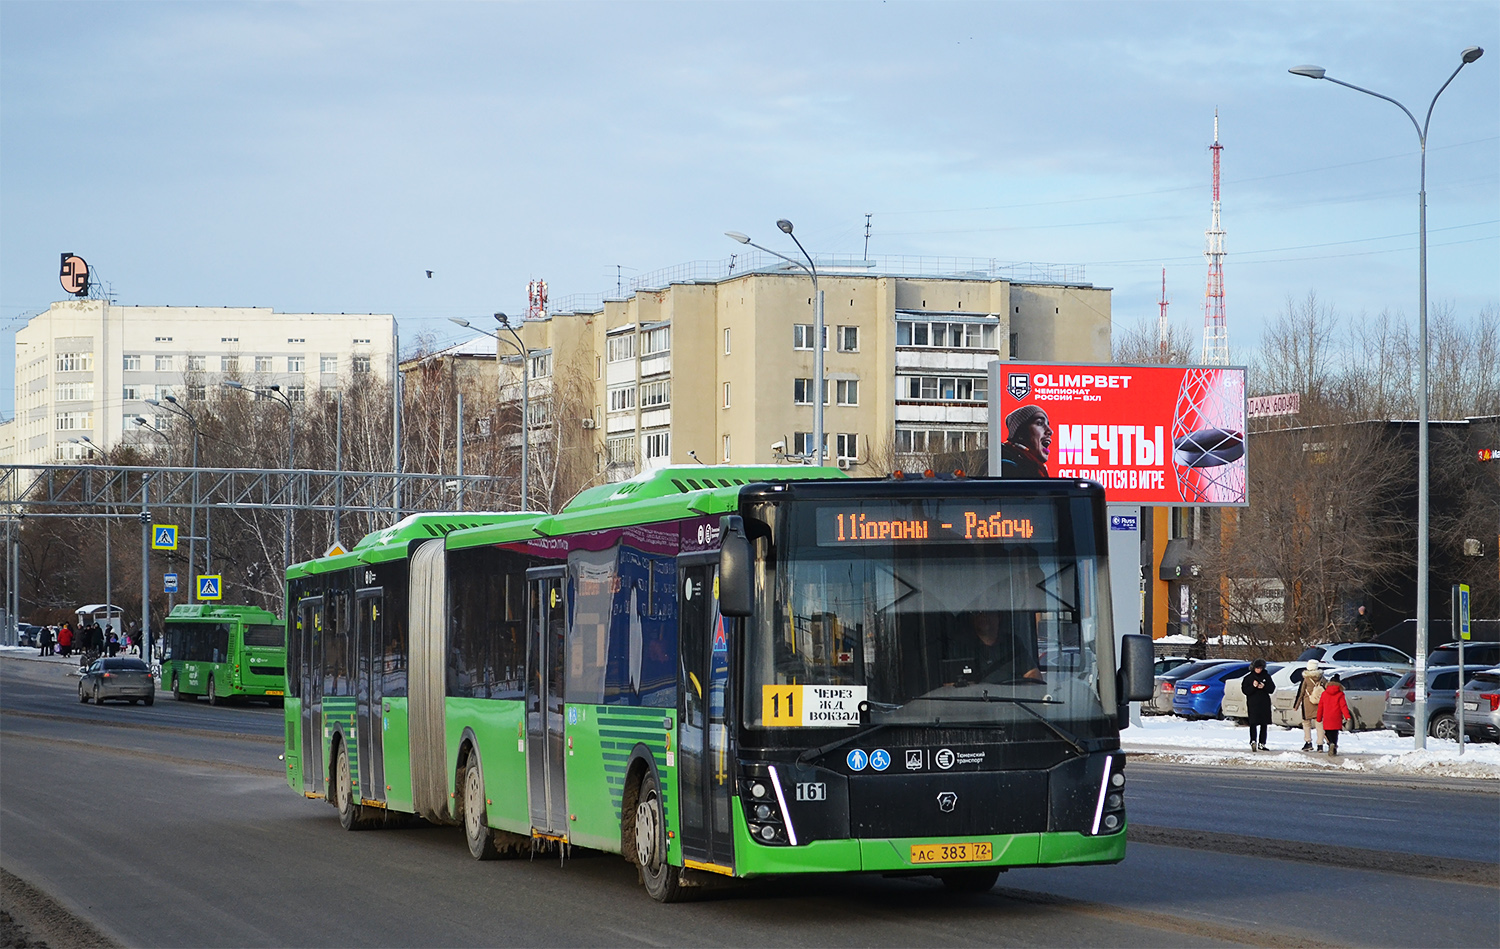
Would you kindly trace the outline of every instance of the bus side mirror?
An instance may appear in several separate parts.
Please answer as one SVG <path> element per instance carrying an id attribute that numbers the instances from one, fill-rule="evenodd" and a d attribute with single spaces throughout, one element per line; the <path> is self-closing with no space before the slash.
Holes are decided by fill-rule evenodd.
<path id="1" fill-rule="evenodd" d="M 1154 659 L 1152 638 L 1141 634 L 1126 634 L 1122 636 L 1120 674 L 1121 695 L 1124 701 L 1149 701 L 1154 695 Z"/>
<path id="2" fill-rule="evenodd" d="M 743 519 L 737 515 L 726 515 L 721 518 L 720 527 L 721 543 L 719 573 L 719 611 L 726 616 L 750 616 L 753 604 L 754 546 L 746 534 Z"/>

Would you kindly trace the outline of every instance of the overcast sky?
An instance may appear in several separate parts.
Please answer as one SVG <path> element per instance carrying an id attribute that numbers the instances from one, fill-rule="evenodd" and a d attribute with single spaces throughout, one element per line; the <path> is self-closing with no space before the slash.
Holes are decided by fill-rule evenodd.
<path id="1" fill-rule="evenodd" d="M 1413 126 L 1394 106 L 1335 85 L 1291 76 L 1286 68 L 1306 63 L 1403 101 L 1419 118 L 1468 45 L 1490 49 L 1443 93 L 1432 122 L 1428 159 L 1431 300 L 1469 316 L 1500 296 L 1500 3 L 591 4 L 549 3 L 7 3 L 0 10 L 0 411 L 11 412 L 14 327 L 60 298 L 59 252 L 83 255 L 121 304 L 273 306 L 277 311 L 393 312 L 406 342 L 427 331 L 445 342 L 463 334 L 445 319 L 524 310 L 527 280 L 547 279 L 553 298 L 615 291 L 616 279 L 736 252 L 725 229 L 792 251 L 772 222 L 786 216 L 814 254 L 863 254 L 865 214 L 872 214 L 871 255 L 930 255 L 1083 264 L 1087 281 L 1112 288 L 1116 331 L 1155 316 L 1163 265 L 1173 320 L 1201 338 L 1214 109 L 1220 114 L 1228 333 L 1238 361 L 1286 299 L 1313 290 L 1344 313 L 1416 312 L 1418 148 Z"/>

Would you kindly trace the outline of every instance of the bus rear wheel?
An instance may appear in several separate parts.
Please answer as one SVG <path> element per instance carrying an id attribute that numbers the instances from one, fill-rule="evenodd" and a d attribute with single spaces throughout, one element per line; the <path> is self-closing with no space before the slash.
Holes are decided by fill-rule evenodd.
<path id="1" fill-rule="evenodd" d="M 467 757 L 463 775 L 463 824 L 469 852 L 476 860 L 492 860 L 497 858 L 498 850 L 495 844 L 493 830 L 488 826 L 486 801 L 483 777 L 477 758 L 472 754 Z"/>
<path id="2" fill-rule="evenodd" d="M 372 823 L 365 814 L 366 809 L 362 805 L 355 803 L 353 796 L 352 779 L 346 746 L 340 742 L 335 771 L 335 804 L 338 810 L 341 826 L 346 830 L 353 831 L 367 829 Z"/>
<path id="3" fill-rule="evenodd" d="M 998 868 L 989 868 L 981 867 L 949 871 L 939 874 L 939 878 L 949 892 L 969 894 L 980 894 L 989 892 L 997 882 L 1000 871 Z"/>
<path id="4" fill-rule="evenodd" d="M 221 704 L 221 700 L 217 694 L 215 680 L 211 673 L 208 682 L 207 696 L 210 706 L 217 706 Z"/>
<path id="5" fill-rule="evenodd" d="M 650 896 L 656 901 L 665 903 L 676 902 L 683 898 L 678 869 L 668 863 L 666 830 L 659 785 L 655 774 L 648 771 L 641 780 L 634 817 L 634 847 L 641 880 Z"/>

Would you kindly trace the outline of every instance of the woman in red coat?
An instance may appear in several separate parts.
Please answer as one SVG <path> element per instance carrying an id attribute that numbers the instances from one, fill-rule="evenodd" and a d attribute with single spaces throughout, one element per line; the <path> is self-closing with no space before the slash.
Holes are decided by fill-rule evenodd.
<path id="1" fill-rule="evenodd" d="M 66 657 L 71 655 L 71 650 L 73 637 L 73 633 L 68 624 L 64 623 L 57 633 L 57 645 L 62 656 Z"/>
<path id="2" fill-rule="evenodd" d="M 1336 755 L 1339 733 L 1345 721 L 1352 722 L 1352 715 L 1338 674 L 1334 674 L 1328 682 L 1318 703 L 1318 719 L 1322 724 L 1328 743 L 1328 752 L 1330 756 Z"/>

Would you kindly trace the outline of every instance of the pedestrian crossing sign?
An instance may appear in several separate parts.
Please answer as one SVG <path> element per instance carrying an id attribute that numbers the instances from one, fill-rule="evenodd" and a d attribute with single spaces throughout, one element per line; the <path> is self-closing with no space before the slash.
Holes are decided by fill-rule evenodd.
<path id="1" fill-rule="evenodd" d="M 160 550 L 176 550 L 178 545 L 178 525 L 154 524 L 152 528 L 152 548 Z"/>
<path id="2" fill-rule="evenodd" d="M 222 600 L 222 580 L 221 575 L 199 575 L 197 579 L 197 600 Z"/>

